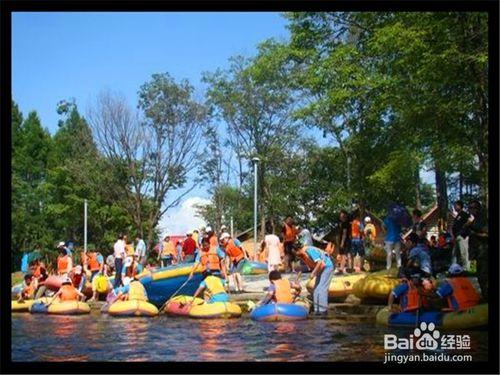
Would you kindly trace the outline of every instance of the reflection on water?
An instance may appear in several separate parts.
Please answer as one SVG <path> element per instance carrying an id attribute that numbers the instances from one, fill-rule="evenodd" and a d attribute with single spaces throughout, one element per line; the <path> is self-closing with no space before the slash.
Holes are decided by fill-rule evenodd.
<path id="1" fill-rule="evenodd" d="M 313 319 L 297 322 L 263 323 L 253 322 L 247 318 L 222 320 L 197 320 L 162 316 L 154 318 L 115 318 L 95 312 L 84 316 L 56 316 L 21 314 L 14 314 L 12 318 L 12 360 L 18 361 L 226 361 L 384 361 L 383 335 L 390 332 L 387 328 L 375 326 L 370 319 Z M 488 331 L 470 331 L 472 347 L 473 360 L 487 360 Z M 407 337 L 410 331 L 406 330 L 393 331 Z"/>

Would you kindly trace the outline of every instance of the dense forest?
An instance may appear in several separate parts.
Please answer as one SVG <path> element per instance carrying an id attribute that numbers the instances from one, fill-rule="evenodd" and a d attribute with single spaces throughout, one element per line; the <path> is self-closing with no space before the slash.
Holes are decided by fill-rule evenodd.
<path id="1" fill-rule="evenodd" d="M 23 115 L 14 101 L 12 105 L 12 237 L 13 266 L 17 268 L 22 252 L 37 249 L 50 255 L 57 241 L 70 239 L 83 243 L 83 201 L 87 198 L 92 218 L 89 222 L 89 241 L 108 254 L 118 232 L 141 233 L 150 245 L 157 240 L 158 222 L 168 209 L 176 206 L 193 185 L 204 185 L 211 195 L 211 204 L 199 208 L 200 216 L 217 228 L 233 217 L 237 231 L 250 228 L 253 220 L 253 179 L 251 159 L 258 156 L 259 222 L 276 224 L 288 214 L 317 232 L 327 230 L 336 221 L 339 209 L 349 208 L 353 201 L 363 202 L 372 212 L 383 216 L 389 203 L 398 201 L 410 208 L 429 208 L 437 202 L 443 217 L 454 199 L 488 201 L 488 18 L 480 13 L 285 13 L 290 37 L 285 41 L 263 40 L 253 56 L 233 56 L 226 68 L 203 73 L 206 95 L 199 101 L 192 84 L 186 80 L 176 81 L 167 73 L 155 73 L 138 90 L 138 103 L 129 104 L 119 93 L 102 92 L 84 116 L 73 100 L 64 100 L 54 106 L 60 116 L 57 132 L 51 136 L 34 111 Z M 427 183 L 420 178 L 423 170 L 434 172 L 434 184 Z"/>

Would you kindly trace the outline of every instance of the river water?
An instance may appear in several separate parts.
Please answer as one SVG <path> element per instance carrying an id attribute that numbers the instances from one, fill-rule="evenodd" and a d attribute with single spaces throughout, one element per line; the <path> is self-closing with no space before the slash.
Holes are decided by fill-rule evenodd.
<path id="1" fill-rule="evenodd" d="M 407 338 L 412 331 L 375 326 L 373 317 L 361 316 L 333 316 L 328 319 L 310 319 L 305 321 L 272 323 L 255 322 L 245 317 L 227 320 L 197 320 L 186 318 L 174 318 L 163 315 L 153 318 L 118 318 L 100 314 L 97 310 L 88 315 L 78 316 L 61 316 L 22 314 L 12 314 L 12 361 L 234 361 L 384 361 L 383 334 L 392 332 Z M 488 344 L 488 331 L 467 331 L 471 338 L 471 350 L 466 351 L 476 361 L 487 360 Z"/>

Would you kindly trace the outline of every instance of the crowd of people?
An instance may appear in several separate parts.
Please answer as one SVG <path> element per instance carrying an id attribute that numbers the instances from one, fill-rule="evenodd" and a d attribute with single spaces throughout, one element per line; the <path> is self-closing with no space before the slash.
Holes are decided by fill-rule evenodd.
<path id="1" fill-rule="evenodd" d="M 297 269 L 310 271 L 309 277 L 315 281 L 312 295 L 314 314 L 327 315 L 329 285 L 334 275 L 363 271 L 364 257 L 374 248 L 378 235 L 384 235 L 384 248 L 386 252 L 386 268 L 391 270 L 393 254 L 402 282 L 391 294 L 388 302 L 392 309 L 395 297 L 400 301 L 400 308 L 406 311 L 425 305 L 430 295 L 448 300 L 450 308 L 461 308 L 477 302 L 479 294 L 464 275 L 471 269 L 471 260 L 476 260 L 478 277 L 483 297 L 487 298 L 487 227 L 480 203 L 471 201 L 466 212 L 461 200 L 454 203 L 455 216 L 450 232 L 428 238 L 427 226 L 419 210 L 413 211 L 411 228 L 406 228 L 388 215 L 381 225 L 382 233 L 378 233 L 370 215 L 362 217 L 356 209 L 352 214 L 343 209 L 339 215 L 338 239 L 326 244 L 325 249 L 315 246 L 310 230 L 295 224 L 292 217 L 286 217 L 278 234 L 270 225 L 266 226 L 266 232 L 256 254 L 249 254 L 238 239 L 232 237 L 224 225 L 217 233 L 209 226 L 187 232 L 185 238 L 178 240 L 167 234 L 149 253 L 144 240 L 138 235 L 133 242 L 124 234 L 118 235 L 111 254 L 106 257 L 91 246 L 77 258 L 74 249 L 63 241 L 57 245 L 58 255 L 54 274 L 62 278 L 62 286 L 55 296 L 63 300 L 85 298 L 82 293 L 91 286 L 92 294 L 91 301 L 105 298 L 109 301 L 126 298 L 131 294 L 145 298 L 145 291 L 137 280 L 144 268 L 165 267 L 177 264 L 192 264 L 189 280 L 200 266 L 203 278 L 194 297 L 207 293 L 209 302 L 228 301 L 229 284 L 233 285 L 235 294 L 244 292 L 244 281 L 240 270 L 247 259 L 259 260 L 267 263 L 270 284 L 267 293 L 260 303 L 290 303 L 300 295 L 301 285 L 291 279 L 283 279 L 281 273 L 297 273 Z M 41 260 L 33 260 L 25 277 L 19 300 L 31 298 L 38 299 L 46 294 L 47 269 Z M 444 267 L 451 277 L 442 285 L 436 285 L 436 272 Z M 457 290 L 468 291 L 457 297 Z M 403 229 L 410 232 L 403 235 Z"/>

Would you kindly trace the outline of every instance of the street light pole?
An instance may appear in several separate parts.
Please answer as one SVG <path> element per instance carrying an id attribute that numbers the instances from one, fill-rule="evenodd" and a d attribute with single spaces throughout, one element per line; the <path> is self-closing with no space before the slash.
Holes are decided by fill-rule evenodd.
<path id="1" fill-rule="evenodd" d="M 258 260 L 257 253 L 257 189 L 258 185 L 257 168 L 258 162 L 261 160 L 257 157 L 253 157 L 252 161 L 254 165 L 254 260 Z"/>

